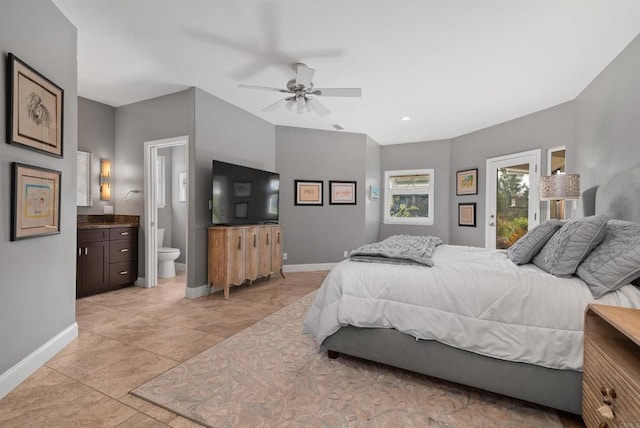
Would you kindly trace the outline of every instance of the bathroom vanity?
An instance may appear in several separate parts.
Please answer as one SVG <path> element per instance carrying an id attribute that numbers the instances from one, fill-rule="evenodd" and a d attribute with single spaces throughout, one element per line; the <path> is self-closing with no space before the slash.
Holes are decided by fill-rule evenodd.
<path id="1" fill-rule="evenodd" d="M 83 297 L 101 293 L 133 285 L 138 273 L 138 238 L 139 216 L 119 215 L 78 215 L 77 234 L 77 250 L 76 298 Z"/>

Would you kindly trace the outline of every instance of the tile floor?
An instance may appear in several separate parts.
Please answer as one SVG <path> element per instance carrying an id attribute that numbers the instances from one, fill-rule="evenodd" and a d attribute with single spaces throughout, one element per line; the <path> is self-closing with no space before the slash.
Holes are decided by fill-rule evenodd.
<path id="1" fill-rule="evenodd" d="M 184 276 L 161 280 L 159 286 L 153 289 L 131 287 L 109 293 L 78 299 L 76 306 L 76 317 L 79 327 L 79 337 L 13 391 L 0 401 L 0 427 L 175 427 L 199 427 L 195 423 L 131 395 L 129 391 L 300 298 L 319 287 L 326 274 L 322 272 L 288 273 L 286 280 L 274 274 L 269 281 L 260 280 L 251 285 L 232 288 L 229 300 L 224 300 L 221 293 L 193 300 L 184 299 Z"/>

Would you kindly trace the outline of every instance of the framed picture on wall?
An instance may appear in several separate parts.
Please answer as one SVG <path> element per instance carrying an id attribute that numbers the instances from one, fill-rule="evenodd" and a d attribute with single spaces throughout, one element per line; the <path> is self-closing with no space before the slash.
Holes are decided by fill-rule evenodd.
<path id="1" fill-rule="evenodd" d="M 49 155 L 59 157 L 63 157 L 63 99 L 64 91 L 59 87 L 15 56 L 9 53 L 9 69 L 8 109 L 9 117 L 7 129 L 8 133 L 7 139 L 9 143 L 18 145 L 45 153 Z"/>
<path id="2" fill-rule="evenodd" d="M 27 238 L 60 233 L 60 188 L 61 172 L 53 170 L 12 162 L 12 183 L 11 188 L 12 194 L 11 223 L 10 241 Z"/>
<path id="3" fill-rule="evenodd" d="M 478 182 L 477 184 L 478 168 L 473 169 L 458 171 L 456 177 L 456 195 L 474 195 L 478 194 Z"/>
<path id="4" fill-rule="evenodd" d="M 476 227 L 476 203 L 458 203 L 458 225 L 461 226 Z"/>
<path id="5" fill-rule="evenodd" d="M 300 205 L 323 206 L 323 181 L 307 180 L 295 180 L 295 205 Z"/>
<path id="6" fill-rule="evenodd" d="M 356 199 L 357 181 L 329 181 L 330 187 L 330 199 L 329 203 L 332 205 L 356 205 Z"/>

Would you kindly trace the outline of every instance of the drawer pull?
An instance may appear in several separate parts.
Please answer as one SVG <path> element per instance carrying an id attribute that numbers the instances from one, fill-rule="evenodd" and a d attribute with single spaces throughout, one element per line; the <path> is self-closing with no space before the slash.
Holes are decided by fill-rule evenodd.
<path id="1" fill-rule="evenodd" d="M 82 251 L 81 248 L 78 248 L 78 256 L 81 256 L 82 255 Z"/>
<path id="2" fill-rule="evenodd" d="M 125 249 L 121 249 L 120 252 L 125 253 L 129 251 L 129 249 L 127 248 L 123 248 Z"/>
<path id="3" fill-rule="evenodd" d="M 85 252 L 84 250 L 85 257 L 88 253 L 88 247 L 85 247 Z"/>
<path id="4" fill-rule="evenodd" d="M 242 238 L 240 235 L 238 238 L 238 250 L 242 250 Z"/>
<path id="5" fill-rule="evenodd" d="M 128 271 L 120 271 L 119 273 L 120 275 L 124 275 L 128 274 Z"/>
<path id="6" fill-rule="evenodd" d="M 612 399 L 616 399 L 617 395 L 615 389 L 602 386 L 600 391 L 604 398 L 603 399 L 603 403 L 607 405 L 611 405 L 612 403 Z"/>
<path id="7" fill-rule="evenodd" d="M 120 232 L 120 235 L 123 236 L 129 235 L 129 232 Z"/>
<path id="8" fill-rule="evenodd" d="M 254 238 L 253 241 L 253 247 L 256 248 L 257 246 L 257 236 L 255 233 L 253 237 Z"/>

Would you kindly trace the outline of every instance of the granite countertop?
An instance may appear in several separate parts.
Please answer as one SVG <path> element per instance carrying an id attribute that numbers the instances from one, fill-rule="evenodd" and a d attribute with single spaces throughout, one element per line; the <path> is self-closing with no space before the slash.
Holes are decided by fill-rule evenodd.
<path id="1" fill-rule="evenodd" d="M 77 215 L 77 229 L 96 229 L 103 228 L 126 227 L 140 227 L 139 218 L 141 216 L 135 215 L 102 214 L 104 215 Z"/>

